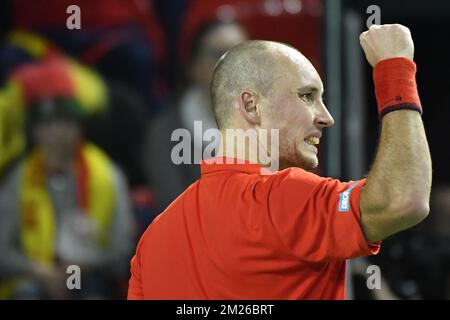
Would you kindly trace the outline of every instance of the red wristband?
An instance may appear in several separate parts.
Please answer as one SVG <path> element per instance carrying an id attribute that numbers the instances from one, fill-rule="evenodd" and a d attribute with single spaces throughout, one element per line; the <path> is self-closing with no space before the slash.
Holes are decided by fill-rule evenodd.
<path id="1" fill-rule="evenodd" d="M 403 109 L 415 110 L 422 114 L 422 109 L 417 87 L 415 76 L 416 72 L 416 64 L 411 60 L 406 58 L 398 57 L 383 60 L 376 64 L 374 68 L 373 75 L 375 86 L 375 91 L 380 119 L 386 114 L 392 111 Z"/>

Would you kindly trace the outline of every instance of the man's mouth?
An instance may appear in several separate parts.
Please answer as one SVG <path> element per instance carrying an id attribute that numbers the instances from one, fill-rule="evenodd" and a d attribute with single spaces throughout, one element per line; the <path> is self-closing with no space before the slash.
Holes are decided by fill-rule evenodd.
<path id="1" fill-rule="evenodd" d="M 313 145 L 314 146 L 319 144 L 320 143 L 320 139 L 318 137 L 314 137 L 310 136 L 312 137 L 308 137 L 304 139 L 305 143 L 311 145 Z"/>

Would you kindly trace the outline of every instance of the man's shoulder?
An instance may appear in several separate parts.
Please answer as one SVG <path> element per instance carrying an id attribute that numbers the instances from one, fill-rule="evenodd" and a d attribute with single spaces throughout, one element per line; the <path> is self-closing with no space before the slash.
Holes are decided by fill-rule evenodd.
<path id="1" fill-rule="evenodd" d="M 274 172 L 267 175 L 261 175 L 262 178 L 271 181 L 275 182 L 298 181 L 303 181 L 307 183 L 313 183 L 313 182 L 317 183 L 321 182 L 325 180 L 330 180 L 331 178 L 322 177 L 312 172 L 310 172 L 298 167 L 290 167 L 285 169 Z"/>
<path id="2" fill-rule="evenodd" d="M 147 229 L 149 229 L 153 225 L 158 225 L 165 222 L 165 220 L 169 218 L 174 214 L 182 210 L 184 206 L 184 201 L 190 201 L 185 198 L 192 197 L 192 193 L 194 193 L 196 186 L 199 182 L 199 180 L 197 180 L 190 185 L 186 189 L 167 205 L 165 209 L 158 215 L 156 217 L 152 222 Z"/>

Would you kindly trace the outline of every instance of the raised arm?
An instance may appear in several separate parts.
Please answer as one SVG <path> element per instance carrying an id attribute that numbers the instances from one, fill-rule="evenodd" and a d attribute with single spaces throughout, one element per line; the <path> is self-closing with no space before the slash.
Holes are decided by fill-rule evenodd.
<path id="1" fill-rule="evenodd" d="M 414 54 L 414 46 L 409 29 L 400 25 L 381 25 L 372 27 L 361 35 L 360 40 L 368 61 L 374 68 L 375 89 L 381 121 L 381 135 L 374 163 L 369 173 L 366 184 L 361 193 L 360 203 L 362 227 L 369 242 L 381 240 L 391 235 L 411 227 L 423 220 L 429 213 L 429 198 L 431 186 L 431 158 L 421 116 L 421 107 L 415 80 L 415 65 L 412 61 Z"/>

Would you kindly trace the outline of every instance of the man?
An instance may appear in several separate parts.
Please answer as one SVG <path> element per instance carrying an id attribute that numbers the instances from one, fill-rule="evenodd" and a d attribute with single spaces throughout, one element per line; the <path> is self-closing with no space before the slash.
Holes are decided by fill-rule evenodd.
<path id="1" fill-rule="evenodd" d="M 382 129 L 377 155 L 367 178 L 360 181 L 343 183 L 333 179 L 320 177 L 306 171 L 318 165 L 317 148 L 323 129 L 332 125 L 334 121 L 322 102 L 323 85 L 315 69 L 306 58 L 294 49 L 282 44 L 264 41 L 252 41 L 236 46 L 221 58 L 215 69 L 211 85 L 213 107 L 220 130 L 240 128 L 256 130 L 259 134 L 268 129 L 279 129 L 279 155 L 280 171 L 264 175 L 257 159 L 246 154 L 246 164 L 219 164 L 223 157 L 202 163 L 202 177 L 173 202 L 150 226 L 142 237 L 131 263 L 132 274 L 128 294 L 129 299 L 345 299 L 345 259 L 378 253 L 380 240 L 417 224 L 427 216 L 431 179 L 431 161 L 421 118 L 422 111 L 415 80 L 414 48 L 409 29 L 399 25 L 371 26 L 360 39 L 368 61 L 374 68 L 375 87 Z M 247 146 L 239 145 L 230 151 L 224 141 L 219 154 L 228 159 Z"/>
<path id="2" fill-rule="evenodd" d="M 10 171 L 0 189 L 0 298 L 30 299 L 41 298 L 51 299 L 76 298 L 99 298 L 112 297 L 117 280 L 123 279 L 133 234 L 131 212 L 125 179 L 119 170 L 100 149 L 83 139 L 81 123 L 89 111 L 77 95 L 76 86 L 68 63 L 61 59 L 51 59 L 46 61 L 24 65 L 11 76 L 21 90 L 26 109 L 26 118 L 31 134 L 33 148 L 18 165 Z M 70 265 L 80 266 L 82 274 L 81 285 L 83 290 L 69 291 L 66 285 L 67 274 L 65 269 Z"/>

